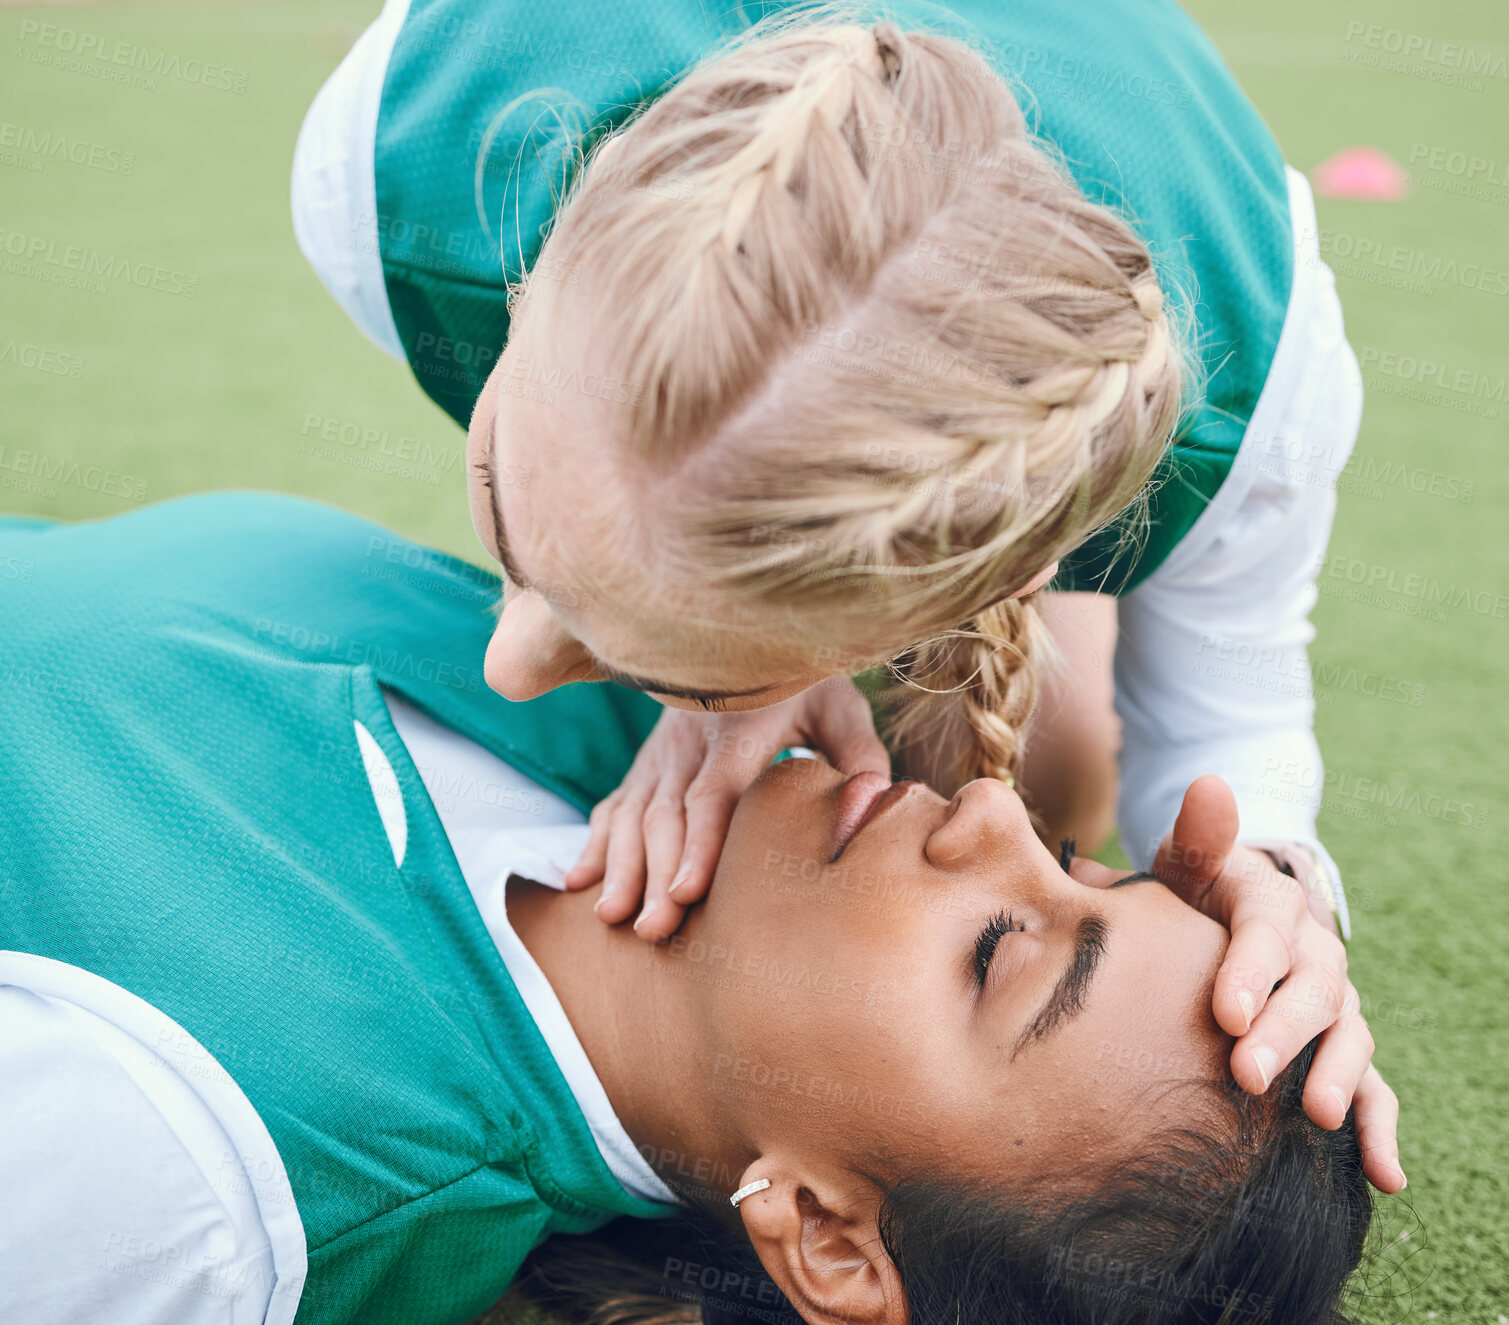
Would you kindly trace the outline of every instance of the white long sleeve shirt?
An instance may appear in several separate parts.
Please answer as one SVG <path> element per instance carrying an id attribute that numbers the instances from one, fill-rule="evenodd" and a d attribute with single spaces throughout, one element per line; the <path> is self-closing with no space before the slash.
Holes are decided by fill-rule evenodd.
<path id="1" fill-rule="evenodd" d="M 1315 634 L 1309 619 L 1336 506 L 1335 485 L 1357 437 L 1363 398 L 1360 368 L 1346 338 L 1333 275 L 1319 256 L 1313 200 L 1304 177 L 1291 169 L 1288 176 L 1295 243 L 1294 280 L 1286 321 L 1268 378 L 1231 473 L 1197 523 L 1157 570 L 1119 603 L 1119 638 L 1115 662 L 1116 706 L 1124 727 L 1118 822 L 1128 857 L 1145 867 L 1172 825 L 1185 789 L 1200 774 L 1217 772 L 1233 786 L 1241 816 L 1241 839 L 1252 844 L 1294 842 L 1310 847 L 1337 883 L 1336 869 L 1315 834 L 1315 820 L 1323 790 L 1322 761 L 1313 731 L 1314 701 L 1307 647 Z M 1350 930 L 1346 907 L 1336 883 L 1343 934 Z"/>

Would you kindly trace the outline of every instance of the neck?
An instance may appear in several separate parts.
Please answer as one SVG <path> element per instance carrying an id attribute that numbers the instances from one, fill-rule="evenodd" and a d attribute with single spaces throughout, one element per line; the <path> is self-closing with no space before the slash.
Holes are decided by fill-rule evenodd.
<path id="1" fill-rule="evenodd" d="M 682 1196 L 693 1195 L 690 1184 L 723 1192 L 751 1158 L 732 1142 L 727 1100 L 719 1107 L 700 1083 L 708 1082 L 714 1050 L 698 1005 L 706 1003 L 707 991 L 686 976 L 685 963 L 670 964 L 664 949 L 639 940 L 626 925 L 609 928 L 591 911 L 600 890 L 566 894 L 514 877 L 505 892 L 509 923 L 548 979 L 628 1135 L 665 1181 Z"/>

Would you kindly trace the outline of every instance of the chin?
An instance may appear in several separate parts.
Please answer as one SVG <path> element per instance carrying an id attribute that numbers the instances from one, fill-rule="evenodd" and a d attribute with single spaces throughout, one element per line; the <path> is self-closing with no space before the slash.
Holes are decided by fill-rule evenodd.
<path id="1" fill-rule="evenodd" d="M 822 757 L 806 757 L 798 756 L 783 759 L 766 767 L 751 786 L 749 794 L 770 789 L 773 793 L 785 796 L 814 800 L 831 792 L 845 781 L 845 777 Z"/>
<path id="2" fill-rule="evenodd" d="M 766 767 L 741 797 L 732 817 L 724 855 L 733 847 L 744 852 L 776 846 L 795 849 L 821 830 L 828 820 L 820 806 L 846 779 L 824 759 L 796 757 L 781 760 Z M 744 833 L 753 834 L 746 841 Z"/>

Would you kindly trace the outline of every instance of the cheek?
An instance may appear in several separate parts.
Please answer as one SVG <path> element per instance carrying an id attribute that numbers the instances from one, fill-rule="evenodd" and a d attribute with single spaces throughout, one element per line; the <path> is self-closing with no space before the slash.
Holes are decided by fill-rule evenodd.
<path id="1" fill-rule="evenodd" d="M 891 951 L 885 961 L 858 963 L 836 972 L 838 981 L 849 975 L 848 989 L 837 987 L 822 1009 L 807 1008 L 808 1024 L 817 1020 L 827 1033 L 810 1050 L 814 1074 L 820 1079 L 819 1100 L 830 1108 L 833 1125 L 845 1132 L 874 1137 L 883 1156 L 935 1154 L 942 1163 L 980 1128 L 984 1099 L 979 1072 L 973 1070 L 950 993 L 917 974 L 933 956 L 913 951 L 908 954 Z"/>
<path id="2" fill-rule="evenodd" d="M 741 1039 L 751 1063 L 750 1081 L 768 1091 L 773 1108 L 802 1110 L 843 1131 L 875 1131 L 896 1115 L 921 1116 L 932 1070 L 918 1059 L 920 1050 L 910 1020 L 900 1020 L 900 1006 L 871 970 L 833 958 L 833 945 L 790 942 L 763 952 L 750 949 L 741 952 L 735 982 L 742 993 L 747 1017 Z"/>
<path id="3" fill-rule="evenodd" d="M 788 761 L 768 771 L 754 790 L 756 815 L 737 816 L 706 906 L 724 946 L 717 949 L 731 986 L 740 992 L 739 1062 L 722 1063 L 723 1076 L 738 1071 L 740 1087 L 767 1102 L 775 1119 L 799 1113 L 833 1130 L 836 1145 L 871 1143 L 871 1153 L 939 1149 L 938 1137 L 957 1126 L 948 1119 L 980 1117 L 979 1074 L 965 1069 L 963 994 L 946 983 L 958 922 L 918 904 L 911 881 L 893 870 L 881 875 L 827 863 L 825 827 L 806 807 L 814 794 L 830 790 L 840 776 L 816 761 Z M 714 949 L 710 935 L 704 951 L 710 963 Z"/>
<path id="4" fill-rule="evenodd" d="M 790 951 L 803 953 L 789 1009 L 789 1023 L 803 1035 L 813 1033 L 816 1056 L 826 1072 L 853 1086 L 913 1101 L 932 1094 L 941 1077 L 952 1075 L 964 1047 L 955 1038 L 959 1024 L 957 994 L 938 978 L 946 958 L 931 933 L 903 920 L 899 932 L 889 916 L 864 918 L 849 907 L 827 903 L 792 917 Z"/>

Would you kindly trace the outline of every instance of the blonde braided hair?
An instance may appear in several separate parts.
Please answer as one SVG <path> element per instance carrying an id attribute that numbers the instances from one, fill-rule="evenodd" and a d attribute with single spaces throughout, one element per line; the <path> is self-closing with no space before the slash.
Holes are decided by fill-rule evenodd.
<path id="1" fill-rule="evenodd" d="M 892 688 L 890 738 L 903 756 L 908 773 L 937 787 L 954 789 L 977 777 L 1000 777 L 1014 784 L 1023 767 L 1031 721 L 1038 703 L 1040 661 L 1054 649 L 1036 605 L 1036 594 L 1022 599 L 1004 599 L 985 608 L 976 618 L 914 650 L 898 686 Z M 1133 283 L 1133 294 L 1150 329 L 1143 353 L 1135 364 L 1113 363 L 1144 380 L 1155 380 L 1165 369 L 1169 329 L 1162 317 L 1162 292 L 1153 280 Z M 1126 389 L 1110 370 L 1080 425 L 1093 427 L 1106 403 Z M 925 698 L 917 701 L 916 690 L 925 690 Z"/>
<path id="2" fill-rule="evenodd" d="M 1086 198 L 1054 155 L 1031 139 L 1010 88 L 965 44 L 940 35 L 803 19 L 763 28 L 695 69 L 595 153 L 558 217 L 540 260 L 580 280 L 529 282 L 515 315 L 586 332 L 599 363 L 636 387 L 614 422 L 628 458 L 653 474 L 661 492 L 651 549 L 659 576 L 712 589 L 727 608 L 708 612 L 730 657 L 748 632 L 780 638 L 794 663 L 836 672 L 899 658 L 905 693 L 893 730 L 907 755 L 944 792 L 977 775 L 1012 776 L 1020 764 L 1044 639 L 1034 608 L 1009 596 L 1139 497 L 1178 419 L 1188 360 L 1146 247 L 1119 214 Z"/>

